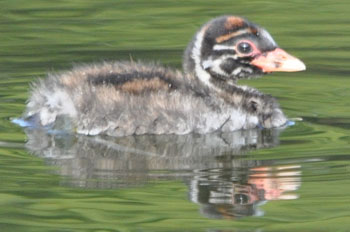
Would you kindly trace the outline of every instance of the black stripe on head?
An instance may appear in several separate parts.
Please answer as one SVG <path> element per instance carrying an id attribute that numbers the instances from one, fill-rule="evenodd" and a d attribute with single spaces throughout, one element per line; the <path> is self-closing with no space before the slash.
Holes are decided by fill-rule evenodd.
<path id="1" fill-rule="evenodd" d="M 213 50 L 212 56 L 214 57 L 218 57 L 224 55 L 235 55 L 236 53 L 234 49 L 221 49 L 219 50 Z"/>

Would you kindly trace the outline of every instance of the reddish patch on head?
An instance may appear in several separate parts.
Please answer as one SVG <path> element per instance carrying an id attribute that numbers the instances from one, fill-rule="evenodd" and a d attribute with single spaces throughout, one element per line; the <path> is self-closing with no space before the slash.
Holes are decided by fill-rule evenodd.
<path id="1" fill-rule="evenodd" d="M 244 20 L 242 18 L 234 16 L 230 16 L 232 17 L 228 17 L 225 23 L 225 27 L 228 31 L 229 30 L 236 28 L 242 27 L 244 24 Z"/>
<path id="2" fill-rule="evenodd" d="M 216 38 L 216 42 L 219 43 L 226 41 L 232 38 L 246 33 L 250 33 L 251 31 L 246 28 L 247 29 L 243 29 L 228 33 L 229 34 L 222 35 Z"/>

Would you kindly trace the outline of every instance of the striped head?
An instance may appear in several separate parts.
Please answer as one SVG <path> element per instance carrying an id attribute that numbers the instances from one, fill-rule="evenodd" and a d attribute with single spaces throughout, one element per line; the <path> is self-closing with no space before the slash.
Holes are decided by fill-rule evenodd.
<path id="1" fill-rule="evenodd" d="M 210 21 L 201 27 L 185 51 L 183 67 L 186 73 L 194 73 L 204 83 L 209 86 L 213 85 L 234 84 L 238 79 L 254 77 L 258 77 L 265 73 L 277 71 L 291 72 L 305 70 L 305 65 L 298 59 L 290 55 L 279 47 L 267 31 L 243 18 L 235 16 L 221 16 Z"/>

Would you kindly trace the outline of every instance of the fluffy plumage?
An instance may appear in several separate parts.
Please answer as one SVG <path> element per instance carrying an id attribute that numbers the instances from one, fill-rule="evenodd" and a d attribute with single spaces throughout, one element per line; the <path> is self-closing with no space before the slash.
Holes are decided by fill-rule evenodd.
<path id="1" fill-rule="evenodd" d="M 266 128 L 277 127 L 285 124 L 287 120 L 275 99 L 252 88 L 244 86 L 238 86 L 236 81 L 241 78 L 257 76 L 269 71 L 298 71 L 303 69 L 303 63 L 279 49 L 268 32 L 242 18 L 234 16 L 222 16 L 207 23 L 199 30 L 185 51 L 184 60 L 184 72 L 177 71 L 155 64 L 146 64 L 139 62 L 115 62 L 89 65 L 76 67 L 69 71 L 56 74 L 49 74 L 47 78 L 36 82 L 33 86 L 31 94 L 24 117 L 35 121 L 38 125 L 68 130 L 74 130 L 79 133 L 88 135 L 105 134 L 115 136 L 123 136 L 135 134 L 162 134 L 209 133 L 215 131 L 231 131 L 241 129 L 247 129 L 261 126 Z M 285 56 L 289 63 L 285 66 Z"/>

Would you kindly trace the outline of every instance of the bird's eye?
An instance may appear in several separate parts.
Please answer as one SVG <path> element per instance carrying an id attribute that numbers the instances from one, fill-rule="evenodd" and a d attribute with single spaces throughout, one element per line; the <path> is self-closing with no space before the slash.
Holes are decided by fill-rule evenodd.
<path id="1" fill-rule="evenodd" d="M 237 44 L 237 48 L 240 53 L 245 54 L 250 54 L 248 53 L 252 52 L 252 46 L 247 42 L 241 42 Z"/>

